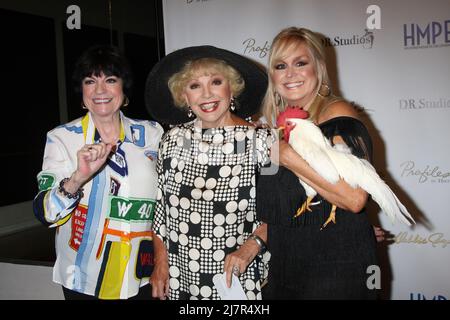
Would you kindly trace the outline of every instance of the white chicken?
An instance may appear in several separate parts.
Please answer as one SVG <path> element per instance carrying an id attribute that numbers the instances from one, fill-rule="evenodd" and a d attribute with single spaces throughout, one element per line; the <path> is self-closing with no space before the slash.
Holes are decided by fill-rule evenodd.
<path id="1" fill-rule="evenodd" d="M 281 114 L 277 119 L 277 125 L 284 128 L 285 139 L 298 154 L 318 173 L 330 183 L 335 184 L 341 178 L 354 188 L 360 187 L 365 190 L 387 215 L 393 224 L 396 219 L 409 226 L 412 225 L 408 219 L 415 223 L 411 215 L 389 187 L 380 177 L 373 166 L 367 160 L 356 157 L 345 144 L 337 144 L 333 147 L 329 141 L 322 133 L 319 127 L 310 121 L 306 119 L 308 115 L 306 111 L 297 108 L 304 113 L 296 111 L 297 114 L 293 115 L 293 110 L 286 110 L 287 114 Z M 295 216 L 296 217 L 303 213 L 307 210 L 311 211 L 309 207 L 311 201 L 317 193 L 311 186 L 299 179 L 306 192 L 308 198 L 305 202 L 298 210 Z M 334 204 L 329 217 L 322 227 L 323 228 L 331 221 L 335 222 L 335 213 L 336 207 Z"/>

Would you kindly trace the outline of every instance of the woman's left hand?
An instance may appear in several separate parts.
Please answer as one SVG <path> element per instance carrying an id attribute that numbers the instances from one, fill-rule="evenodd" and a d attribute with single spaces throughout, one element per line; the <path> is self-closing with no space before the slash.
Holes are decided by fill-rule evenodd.
<path id="1" fill-rule="evenodd" d="M 382 242 L 386 239 L 385 235 L 385 231 L 380 227 L 376 226 L 373 226 L 375 236 L 378 243 Z"/>
<path id="2" fill-rule="evenodd" d="M 257 243 L 253 241 L 246 241 L 239 249 L 233 252 L 225 257 L 224 266 L 224 270 L 226 273 L 226 278 L 227 286 L 231 288 L 232 277 L 233 272 L 237 277 L 245 271 L 247 267 L 253 260 L 259 252 L 259 247 Z"/>

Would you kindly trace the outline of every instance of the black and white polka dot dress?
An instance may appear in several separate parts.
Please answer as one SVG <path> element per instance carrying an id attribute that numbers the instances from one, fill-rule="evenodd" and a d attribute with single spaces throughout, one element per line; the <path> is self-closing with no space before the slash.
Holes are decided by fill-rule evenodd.
<path id="1" fill-rule="evenodd" d="M 159 176 L 157 201 L 154 222 L 154 232 L 165 242 L 169 255 L 170 299 L 220 299 L 213 283 L 213 278 L 223 273 L 223 264 L 226 255 L 238 249 L 262 222 L 256 220 L 256 180 L 259 169 L 269 160 L 269 149 L 272 139 L 270 130 L 244 126 L 233 126 L 209 129 L 201 129 L 193 122 L 175 127 L 165 134 L 161 142 L 157 168 Z M 263 256 L 257 256 L 240 277 L 241 284 L 249 300 L 261 298 L 261 281 L 267 274 L 268 253 Z"/>

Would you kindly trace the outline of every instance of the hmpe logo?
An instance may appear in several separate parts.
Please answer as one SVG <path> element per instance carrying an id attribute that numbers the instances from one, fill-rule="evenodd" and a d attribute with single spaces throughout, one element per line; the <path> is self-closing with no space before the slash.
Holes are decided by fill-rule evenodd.
<path id="1" fill-rule="evenodd" d="M 422 293 L 410 293 L 410 300 L 448 300 L 445 296 L 441 295 L 435 295 L 432 297 L 428 296 L 424 296 L 426 295 Z"/>
<path id="2" fill-rule="evenodd" d="M 427 48 L 436 47 L 450 46 L 450 19 L 442 22 L 437 21 L 433 21 L 425 25 L 415 24 L 416 23 L 407 24 L 403 24 L 404 44 L 405 49 Z"/>

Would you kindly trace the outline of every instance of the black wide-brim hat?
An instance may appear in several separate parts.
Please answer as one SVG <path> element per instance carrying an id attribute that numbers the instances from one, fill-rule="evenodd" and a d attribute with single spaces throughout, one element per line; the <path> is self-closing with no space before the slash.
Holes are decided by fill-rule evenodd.
<path id="1" fill-rule="evenodd" d="M 251 60 L 243 56 L 230 51 L 212 46 L 194 46 L 177 50 L 167 55 L 158 62 L 149 73 L 146 83 L 145 94 L 145 101 L 146 107 L 150 115 L 157 121 L 162 123 L 174 125 L 188 122 L 193 120 L 187 116 L 187 111 L 175 106 L 168 84 L 169 78 L 174 74 L 180 71 L 188 61 L 195 60 L 202 58 L 216 58 L 224 61 L 237 70 L 245 81 L 245 88 L 239 96 L 235 97 L 238 107 L 234 113 L 241 118 L 245 118 L 256 114 L 260 109 L 263 97 L 267 88 L 267 75 L 264 69 Z"/>

